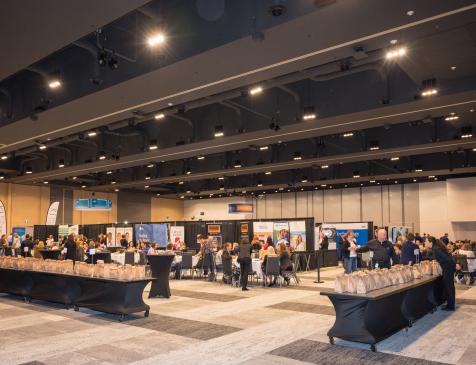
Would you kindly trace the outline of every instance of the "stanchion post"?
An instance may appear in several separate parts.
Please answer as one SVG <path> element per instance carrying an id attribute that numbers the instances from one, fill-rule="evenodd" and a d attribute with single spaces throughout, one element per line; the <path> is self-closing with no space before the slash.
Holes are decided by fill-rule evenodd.
<path id="1" fill-rule="evenodd" d="M 323 283 L 324 283 L 320 278 L 320 274 L 321 258 L 322 254 L 321 251 L 323 250 L 316 250 L 315 253 L 316 251 L 317 268 L 316 266 L 317 272 L 317 280 L 313 282 L 318 284 Z"/>

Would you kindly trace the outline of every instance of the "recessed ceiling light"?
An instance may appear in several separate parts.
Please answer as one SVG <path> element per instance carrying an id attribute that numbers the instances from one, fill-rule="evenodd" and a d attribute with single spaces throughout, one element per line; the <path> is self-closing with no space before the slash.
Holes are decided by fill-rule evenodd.
<path id="1" fill-rule="evenodd" d="M 205 158 L 205 156 L 199 156 L 198 155 L 197 160 L 204 160 Z"/>
<path id="2" fill-rule="evenodd" d="M 460 119 L 458 118 L 460 117 L 456 114 L 455 113 L 451 113 L 451 114 L 446 117 L 445 116 L 445 121 L 452 121 Z"/>
<path id="3" fill-rule="evenodd" d="M 47 146 L 43 144 L 41 144 L 40 146 L 39 144 L 39 149 L 42 150 L 48 149 L 47 148 Z"/>
<path id="4" fill-rule="evenodd" d="M 260 149 L 262 151 L 268 150 L 269 148 L 269 146 L 261 146 Z"/>
<path id="5" fill-rule="evenodd" d="M 397 44 L 398 40 L 394 39 L 393 39 L 389 42 L 393 45 Z"/>
<path id="6" fill-rule="evenodd" d="M 321 167 L 322 169 L 326 169 L 329 168 L 329 165 L 322 165 Z"/>
<path id="7" fill-rule="evenodd" d="M 61 85 L 61 83 L 59 79 L 53 79 L 55 80 L 51 80 L 48 85 L 50 89 L 56 89 L 60 87 Z"/>
<path id="8" fill-rule="evenodd" d="M 263 90 L 264 89 L 260 86 L 255 86 L 257 87 L 254 87 L 249 90 L 249 94 L 251 95 L 255 95 L 261 93 Z"/>
<path id="9" fill-rule="evenodd" d="M 148 185 L 145 185 L 144 188 L 147 189 L 151 186 Z"/>
<path id="10" fill-rule="evenodd" d="M 87 186 L 83 184 L 84 185 L 81 185 L 82 188 L 86 188 Z"/>
<path id="11" fill-rule="evenodd" d="M 89 131 L 87 135 L 90 137 L 93 137 L 97 135 L 97 132 L 95 131 Z"/>
<path id="12" fill-rule="evenodd" d="M 78 177 L 74 176 L 73 175 L 72 180 L 76 180 L 77 178 Z"/>
<path id="13" fill-rule="evenodd" d="M 158 33 L 152 34 L 147 40 L 147 42 L 150 47 L 154 47 L 158 45 L 165 43 L 166 38 L 164 34 L 160 32 Z"/>
<path id="14" fill-rule="evenodd" d="M 456 66 L 451 66 L 451 70 L 453 71 L 456 70 Z"/>
<path id="15" fill-rule="evenodd" d="M 149 146 L 149 150 L 157 150 L 158 148 L 157 141 L 155 140 L 151 140 Z"/>
<path id="16" fill-rule="evenodd" d="M 415 13 L 415 11 L 411 10 L 410 10 L 406 12 L 407 16 L 413 16 Z"/>
<path id="17" fill-rule="evenodd" d="M 156 120 L 160 120 L 165 118 L 165 114 L 163 113 L 159 113 L 154 116 L 154 117 Z"/>
<path id="18" fill-rule="evenodd" d="M 43 181 L 43 184 L 48 184 L 50 182 L 46 181 Z"/>
<path id="19" fill-rule="evenodd" d="M 65 161 L 63 160 L 59 160 L 58 168 L 59 166 L 59 168 L 63 168 L 65 165 Z"/>
<path id="20" fill-rule="evenodd" d="M 182 185 L 185 183 L 183 181 L 178 181 L 180 182 L 177 184 Z"/>
<path id="21" fill-rule="evenodd" d="M 111 183 L 112 184 L 116 184 L 116 180 L 112 180 Z"/>
<path id="22" fill-rule="evenodd" d="M 183 199 L 186 198 L 182 195 L 181 197 L 180 195 L 180 199 Z"/>
<path id="23" fill-rule="evenodd" d="M 265 171 L 265 175 L 270 175 L 273 173 L 271 171 L 267 171 L 266 173 Z"/>
<path id="24" fill-rule="evenodd" d="M 315 108 L 312 106 L 308 106 L 310 107 L 305 107 L 303 113 L 303 120 L 311 120 L 316 119 L 317 116 L 315 112 Z"/>
<path id="25" fill-rule="evenodd" d="M 389 59 L 393 59 L 398 58 L 403 56 L 407 53 L 407 49 L 404 47 L 400 47 L 389 50 L 386 54 L 386 58 Z"/>
<path id="26" fill-rule="evenodd" d="M 371 183 L 375 183 L 377 181 L 373 180 L 368 181 Z"/>
<path id="27" fill-rule="evenodd" d="M 215 127 L 214 137 L 223 137 L 224 135 L 224 133 L 223 126 L 219 125 Z"/>
<path id="28" fill-rule="evenodd" d="M 155 165 L 152 163 L 151 163 L 147 165 L 147 168 L 153 168 Z"/>
<path id="29" fill-rule="evenodd" d="M 343 136 L 343 137 L 348 138 L 346 137 L 351 137 L 355 134 L 352 132 L 346 132 L 348 133 L 344 133 Z"/>
<path id="30" fill-rule="evenodd" d="M 398 161 L 399 159 L 399 157 L 391 157 L 391 159 L 389 160 L 394 161 Z"/>
<path id="31" fill-rule="evenodd" d="M 321 187 L 326 187 L 328 185 L 326 184 L 321 184 Z"/>

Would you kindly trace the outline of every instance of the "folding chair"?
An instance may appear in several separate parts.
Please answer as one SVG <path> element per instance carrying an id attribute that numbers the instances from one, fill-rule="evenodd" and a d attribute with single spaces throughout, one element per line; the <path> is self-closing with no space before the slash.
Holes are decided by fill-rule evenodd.
<path id="1" fill-rule="evenodd" d="M 296 261 L 299 261 L 299 255 L 298 255 L 294 257 L 294 261 L 292 265 L 292 271 L 283 271 L 283 274 L 282 272 L 283 277 L 290 279 L 292 279 L 295 281 L 296 285 L 298 285 L 300 284 L 300 280 L 297 276 L 296 266 L 297 267 Z"/>
<path id="2" fill-rule="evenodd" d="M 180 274 L 179 276 L 181 280 L 182 276 L 182 272 L 185 270 L 191 271 L 190 272 L 193 280 L 194 278 L 195 269 L 193 266 L 193 255 L 189 253 L 183 253 L 182 256 L 182 260 L 180 268 Z"/>
<path id="3" fill-rule="evenodd" d="M 281 287 L 280 272 L 280 261 L 278 256 L 271 256 L 267 255 L 266 263 L 264 275 L 264 285 L 266 288 L 267 282 L 268 276 L 272 276 L 276 277 L 276 280 L 279 280 Z"/>

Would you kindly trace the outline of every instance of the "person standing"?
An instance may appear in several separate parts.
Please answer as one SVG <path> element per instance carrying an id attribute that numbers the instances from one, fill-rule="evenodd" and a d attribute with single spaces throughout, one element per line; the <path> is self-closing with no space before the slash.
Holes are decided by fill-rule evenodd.
<path id="1" fill-rule="evenodd" d="M 407 237 L 407 239 L 403 245 L 400 260 L 400 264 L 406 265 L 411 264 L 417 263 L 417 262 L 421 261 L 421 254 L 419 248 L 419 246 L 414 242 L 415 238 L 414 234 L 412 233 L 408 233 L 406 239 Z M 418 254 L 416 256 L 415 254 L 416 250 L 418 250 Z"/>
<path id="2" fill-rule="evenodd" d="M 74 262 L 76 259 L 76 245 L 74 239 L 74 235 L 72 234 L 70 234 L 66 240 L 65 244 L 64 245 L 64 249 L 66 249 L 65 259 L 73 260 Z"/>
<path id="3" fill-rule="evenodd" d="M 364 245 L 356 249 L 356 252 L 373 252 L 372 262 L 372 266 L 376 268 L 390 268 L 394 264 L 398 262 L 393 246 L 391 242 L 387 240 L 387 233 L 385 229 L 379 229 L 377 232 L 377 238 L 372 240 L 368 242 Z"/>
<path id="4" fill-rule="evenodd" d="M 353 231 L 348 231 L 343 238 L 342 236 L 343 242 L 341 248 L 342 255 L 344 262 L 345 273 L 351 273 L 357 270 L 357 255 L 356 250 L 357 248 L 355 236 Z"/>
<path id="5" fill-rule="evenodd" d="M 20 246 L 21 251 L 21 255 L 25 257 L 29 257 L 33 256 L 31 254 L 33 247 L 34 249 L 34 244 L 29 234 L 28 233 L 25 237 L 25 239 L 21 244 L 21 248 Z"/>
<path id="6" fill-rule="evenodd" d="M 456 271 L 456 264 L 451 256 L 447 250 L 445 245 L 439 240 L 432 236 L 427 236 L 425 242 L 425 247 L 433 252 L 433 257 L 437 260 L 441 267 L 443 272 L 443 280 L 446 291 L 447 297 L 447 304 L 441 309 L 447 311 L 455 311 L 455 296 L 454 275 Z"/>
<path id="7" fill-rule="evenodd" d="M 122 237 L 120 241 L 121 248 L 122 247 L 126 249 L 128 248 L 129 242 L 127 240 L 125 235 L 122 235 Z"/>
<path id="8" fill-rule="evenodd" d="M 448 233 L 445 233 L 440 239 L 440 240 L 443 244 L 448 245 L 450 243 L 449 238 L 449 237 Z"/>
<path id="9" fill-rule="evenodd" d="M 241 240 L 239 247 L 238 260 L 240 266 L 241 278 L 242 290 L 245 291 L 250 290 L 247 288 L 248 280 L 248 275 L 250 271 L 251 267 L 251 257 L 252 247 L 247 239 L 245 238 Z"/>
<path id="10" fill-rule="evenodd" d="M 326 236 L 322 230 L 320 232 L 320 249 L 323 250 L 328 250 L 329 245 L 329 241 L 327 236 Z"/>

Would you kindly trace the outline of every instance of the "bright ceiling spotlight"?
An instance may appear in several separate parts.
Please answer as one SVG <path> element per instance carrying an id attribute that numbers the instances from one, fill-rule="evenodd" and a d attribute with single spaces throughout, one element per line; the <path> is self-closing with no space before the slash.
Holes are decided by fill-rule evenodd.
<path id="1" fill-rule="evenodd" d="M 360 174 L 359 171 L 354 171 L 353 176 L 353 178 L 360 178 Z"/>
<path id="2" fill-rule="evenodd" d="M 379 150 L 379 142 L 377 141 L 371 141 L 369 145 L 369 149 L 372 151 L 377 150 Z"/>
<path id="3" fill-rule="evenodd" d="M 316 119 L 317 115 L 316 115 L 314 106 L 308 106 L 310 107 L 305 107 L 303 111 L 303 120 L 311 120 Z"/>
<path id="4" fill-rule="evenodd" d="M 472 127 L 470 126 L 466 126 L 461 128 L 461 138 L 471 138 L 473 136 L 472 131 Z"/>
<path id="5" fill-rule="evenodd" d="M 271 171 L 267 171 L 266 170 L 265 175 L 270 175 L 273 173 Z"/>
<path id="6" fill-rule="evenodd" d="M 90 131 L 87 133 L 88 137 L 93 137 L 97 135 L 97 132 L 95 130 L 91 130 L 93 131 Z"/>
<path id="7" fill-rule="evenodd" d="M 191 169 L 189 168 L 186 169 L 186 174 L 189 175 L 191 174 Z"/>
<path id="8" fill-rule="evenodd" d="M 308 181 L 307 177 L 303 176 L 301 182 L 303 183 L 307 183 Z"/>
<path id="9" fill-rule="evenodd" d="M 146 185 L 145 184 L 144 189 L 149 189 L 150 186 L 148 185 Z"/>
<path id="10" fill-rule="evenodd" d="M 43 181 L 43 184 L 49 184 L 49 182 L 47 181 Z"/>
<path id="11" fill-rule="evenodd" d="M 157 120 L 160 120 L 165 118 L 165 114 L 163 113 L 157 113 L 159 114 L 155 114 L 154 118 Z"/>
<path id="12" fill-rule="evenodd" d="M 76 180 L 78 178 L 75 176 L 71 178 L 73 179 L 71 180 Z"/>
<path id="13" fill-rule="evenodd" d="M 296 160 L 302 160 L 302 157 L 301 152 L 295 152 L 294 155 L 293 159 Z"/>
<path id="14" fill-rule="evenodd" d="M 391 157 L 390 160 L 393 161 L 398 161 L 399 159 L 399 157 Z"/>
<path id="15" fill-rule="evenodd" d="M 165 34 L 161 32 L 157 32 L 149 36 L 148 40 L 147 38 L 147 43 L 149 46 L 150 47 L 155 47 L 159 45 L 164 44 L 166 40 Z"/>
<path id="16" fill-rule="evenodd" d="M 8 159 L 8 155 L 3 155 L 0 157 L 1 161 L 2 159 L 3 161 Z"/>
<path id="17" fill-rule="evenodd" d="M 223 137 L 224 135 L 224 133 L 223 126 L 219 125 L 217 126 L 215 126 L 214 137 Z"/>
<path id="18" fill-rule="evenodd" d="M 326 184 L 321 184 L 321 187 L 326 187 L 328 185 Z"/>
<path id="19" fill-rule="evenodd" d="M 111 180 L 111 184 L 116 184 L 116 180 Z"/>
<path id="20" fill-rule="evenodd" d="M 224 180 L 226 178 L 222 177 L 218 177 L 218 180 Z"/>
<path id="21" fill-rule="evenodd" d="M 180 182 L 177 184 L 182 185 L 185 183 L 183 181 L 178 181 Z"/>
<path id="22" fill-rule="evenodd" d="M 262 182 L 258 182 L 257 187 L 262 187 L 263 186 Z"/>
<path id="23" fill-rule="evenodd" d="M 329 168 L 329 165 L 323 165 L 322 164 L 321 169 L 325 169 Z"/>
<path id="24" fill-rule="evenodd" d="M 251 95 L 256 95 L 262 93 L 263 89 L 261 86 L 257 86 L 250 88 L 249 93 Z"/>
<path id="25" fill-rule="evenodd" d="M 82 188 L 86 188 L 87 186 L 84 184 L 81 185 Z"/>
<path id="26" fill-rule="evenodd" d="M 157 192 L 156 196 L 160 196 L 162 194 L 158 193 Z"/>
<path id="27" fill-rule="evenodd" d="M 115 192 L 119 192 L 119 189 L 114 189 Z"/>
<path id="28" fill-rule="evenodd" d="M 386 53 L 386 57 L 388 60 L 398 58 L 404 56 L 407 52 L 407 51 L 406 47 L 398 47 L 391 49 Z"/>
<path id="29" fill-rule="evenodd" d="M 199 156 L 198 155 L 197 160 L 204 160 L 205 158 L 205 156 Z"/>
<path id="30" fill-rule="evenodd" d="M 101 151 L 99 154 L 98 159 L 100 160 L 104 160 L 106 159 L 106 155 L 104 151 Z"/>
<path id="31" fill-rule="evenodd" d="M 0 180 L 3 180 L 5 177 L 4 173 L 0 173 Z"/>
<path id="32" fill-rule="evenodd" d="M 112 56 L 109 58 L 108 65 L 111 70 L 117 70 L 119 67 L 118 61 L 116 57 Z"/>
<path id="33" fill-rule="evenodd" d="M 62 85 L 60 80 L 58 79 L 53 79 L 49 81 L 48 85 L 50 89 L 56 89 L 60 87 Z"/>
<path id="34" fill-rule="evenodd" d="M 434 79 L 430 79 L 424 80 L 422 81 L 421 96 L 426 97 L 433 96 L 437 94 L 438 93 L 438 89 L 436 87 L 436 79 L 432 78 Z"/>
<path id="35" fill-rule="evenodd" d="M 98 64 L 101 66 L 106 66 L 107 62 L 107 54 L 105 50 L 100 50 L 98 53 Z"/>
<path id="36" fill-rule="evenodd" d="M 157 140 L 151 140 L 149 144 L 149 150 L 156 150 L 158 149 Z"/>
<path id="37" fill-rule="evenodd" d="M 222 185 L 219 189 L 219 190 L 223 191 L 224 189 L 224 187 Z"/>
<path id="38" fill-rule="evenodd" d="M 191 193 L 191 190 L 187 190 L 186 193 L 189 194 Z"/>
<path id="39" fill-rule="evenodd" d="M 429 179 L 433 179 L 436 177 L 433 175 L 428 176 Z"/>
<path id="40" fill-rule="evenodd" d="M 265 151 L 269 149 L 269 146 L 262 146 L 258 149 L 260 149 L 260 151 Z"/>
<path id="41" fill-rule="evenodd" d="M 368 181 L 371 183 L 375 183 L 377 181 L 373 180 Z"/>
<path id="42" fill-rule="evenodd" d="M 151 163 L 147 165 L 147 168 L 153 168 L 155 165 L 152 163 Z"/>
<path id="43" fill-rule="evenodd" d="M 242 167 L 241 160 L 235 160 L 234 167 L 235 168 L 240 168 Z"/>
<path id="44" fill-rule="evenodd" d="M 415 172 L 423 172 L 422 166 L 421 165 L 417 165 L 415 169 Z"/>
<path id="45" fill-rule="evenodd" d="M 343 136 L 343 137 L 347 138 L 350 137 L 351 137 L 355 134 L 352 132 L 346 132 L 348 133 L 344 133 Z"/>
<path id="46" fill-rule="evenodd" d="M 106 174 L 108 175 L 112 174 L 112 171 L 107 171 Z"/>
<path id="47" fill-rule="evenodd" d="M 458 120 L 459 118 L 459 116 L 454 113 L 451 113 L 449 116 L 445 117 L 445 121 L 451 121 Z"/>
<path id="48" fill-rule="evenodd" d="M 61 168 L 65 167 L 65 163 L 64 159 L 63 159 L 59 160 L 59 162 L 58 167 Z"/>
<path id="49" fill-rule="evenodd" d="M 47 148 L 47 146 L 43 144 L 41 144 L 38 146 L 39 150 L 46 150 Z"/>
<path id="50" fill-rule="evenodd" d="M 146 173 L 145 180 L 150 180 L 151 179 L 151 175 L 148 173 L 147 175 Z"/>

